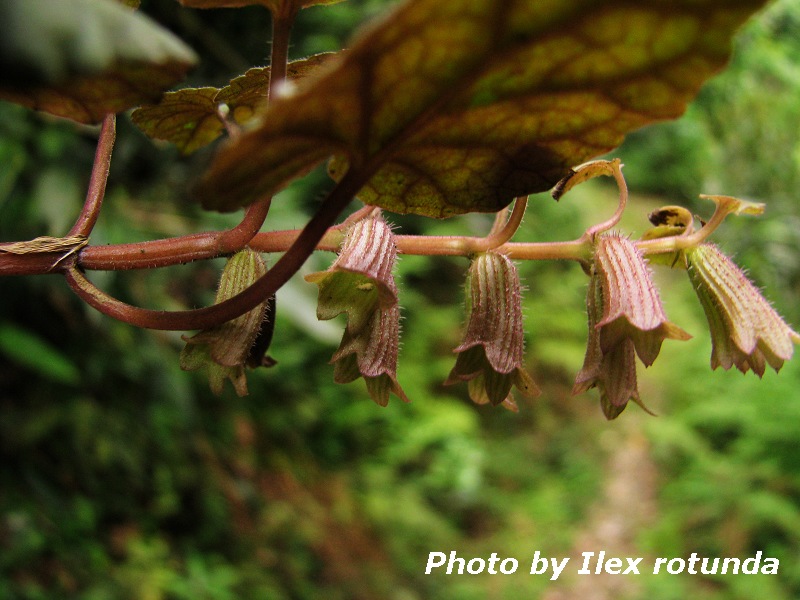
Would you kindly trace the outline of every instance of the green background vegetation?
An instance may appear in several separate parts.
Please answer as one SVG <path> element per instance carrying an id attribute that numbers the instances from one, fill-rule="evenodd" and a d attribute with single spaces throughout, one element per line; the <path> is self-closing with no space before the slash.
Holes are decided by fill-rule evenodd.
<path id="1" fill-rule="evenodd" d="M 101 316 L 77 301 L 57 277 L 8 278 L 0 287 L 0 599 L 261 599 L 578 598 L 590 585 L 597 598 L 787 599 L 800 597 L 800 361 L 763 378 L 709 370 L 710 345 L 702 312 L 683 273 L 656 270 L 669 317 L 696 337 L 687 343 L 667 342 L 656 366 L 639 372 L 642 398 L 659 416 L 653 419 L 633 405 L 611 424 L 603 420 L 595 392 L 572 398 L 569 391 L 584 354 L 586 278 L 576 264 L 520 263 L 525 291 L 528 366 L 545 393 L 516 414 L 470 404 L 463 387 L 442 388 L 461 334 L 465 259 L 402 257 L 398 271 L 404 319 L 399 378 L 413 403 L 376 407 L 360 382 L 335 387 L 329 362 L 342 326 L 314 320 L 315 287 L 297 278 L 278 295 L 278 319 L 272 353 L 280 365 L 250 374 L 250 397 L 212 396 L 201 376 L 179 370 L 180 333 L 143 332 Z M 731 68 L 707 85 L 683 119 L 634 133 L 619 151 L 634 196 L 625 229 L 637 236 L 647 227 L 645 214 L 661 204 L 684 203 L 700 214 L 711 214 L 697 193 L 724 193 L 768 202 L 765 216 L 728 222 L 714 240 L 746 267 L 789 322 L 800 326 L 800 216 L 794 196 L 800 182 L 800 2 L 781 0 L 741 33 Z M 94 133 L 2 103 L 0 112 L 0 240 L 64 234 L 80 207 L 94 151 Z M 202 214 L 186 197 L 186 182 L 199 172 L 206 155 L 185 159 L 168 147 L 154 146 L 121 117 L 107 200 L 92 243 L 118 243 L 224 227 L 237 217 Z M 144 0 L 142 8 L 185 38 L 206 60 L 191 83 L 219 84 L 266 59 L 269 19 L 265 10 L 186 11 L 170 0 Z M 763 555 L 781 559 L 778 576 L 665 575 L 616 578 L 572 575 L 581 552 L 601 550 L 621 556 L 665 557 Z M 118 297 L 137 304 L 170 308 L 210 303 L 220 261 L 154 272 L 96 273 L 92 278 Z M 556 204 L 546 195 L 533 200 L 518 240 L 570 239 L 614 207 L 615 191 L 601 183 L 582 186 Z M 293 57 L 339 48 L 354 26 L 386 2 L 354 1 L 302 11 L 292 50 Z M 498 555 L 519 558 L 520 572 L 511 576 L 423 575 L 428 551 L 453 551 L 464 557 Z M 268 224 L 274 228 L 299 227 L 330 183 L 317 172 L 276 199 Z M 446 221 L 396 217 L 406 231 L 425 233 L 485 233 L 492 220 L 483 214 Z M 559 581 L 525 574 L 534 550 L 548 557 L 574 557 Z M 332 255 L 319 254 L 307 270 L 325 268 Z"/>

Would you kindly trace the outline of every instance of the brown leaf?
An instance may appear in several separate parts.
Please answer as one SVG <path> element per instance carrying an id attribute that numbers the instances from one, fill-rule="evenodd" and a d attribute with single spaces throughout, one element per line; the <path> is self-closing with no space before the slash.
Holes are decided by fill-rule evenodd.
<path id="1" fill-rule="evenodd" d="M 595 3 L 566 0 L 544 3 L 524 0 L 417 0 L 406 3 L 356 39 L 339 63 L 299 85 L 296 93 L 275 103 L 265 112 L 263 125 L 221 151 L 197 192 L 205 207 L 228 211 L 273 193 L 333 154 L 330 172 L 338 180 L 349 168 L 358 171 L 353 177 L 366 184 L 358 195 L 363 201 L 395 211 L 442 217 L 470 211 L 497 211 L 514 197 L 548 189 L 567 173 L 570 167 L 616 147 L 628 132 L 653 121 L 680 116 L 703 82 L 726 62 L 733 32 L 764 0 L 700 0 L 690 3 L 608 1 Z"/>
<path id="2" fill-rule="evenodd" d="M 196 60 L 194 53 L 176 37 L 144 16 L 117 2 L 106 0 L 62 0 L 56 3 L 45 0 L 10 0 L 0 4 L 0 69 L 4 74 L 0 89 L 0 98 L 84 123 L 99 122 L 108 113 L 117 113 L 155 98 L 182 78 Z"/>
<path id="3" fill-rule="evenodd" d="M 149 137 L 173 142 L 183 154 L 189 154 L 211 143 L 221 136 L 225 128 L 219 109 L 220 104 L 226 104 L 229 110 L 228 118 L 240 126 L 245 125 L 265 109 L 267 101 L 270 73 L 270 67 L 252 68 L 243 75 L 232 80 L 229 85 L 220 89 L 212 87 L 188 88 L 164 94 L 158 104 L 145 105 L 132 112 L 131 119 Z M 305 76 L 317 69 L 323 62 L 335 54 L 323 53 L 292 62 L 287 66 L 287 79 L 291 81 Z"/>

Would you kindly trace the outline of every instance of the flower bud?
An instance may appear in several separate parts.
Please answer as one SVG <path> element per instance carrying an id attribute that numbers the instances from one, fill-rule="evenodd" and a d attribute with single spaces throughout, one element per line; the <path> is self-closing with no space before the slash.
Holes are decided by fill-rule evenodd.
<path id="1" fill-rule="evenodd" d="M 524 395 L 532 397 L 541 393 L 524 368 L 523 361 L 524 334 L 523 330 L 520 285 L 518 273 L 512 261 L 500 253 L 490 251 L 479 255 L 473 260 L 468 273 L 467 290 L 467 306 L 469 318 L 463 341 L 453 352 L 459 353 L 456 362 L 444 385 L 448 385 L 467 380 L 470 399 L 479 404 L 490 403 L 494 405 L 505 403 L 510 408 L 515 406 L 509 394 L 513 385 Z"/>
<path id="2" fill-rule="evenodd" d="M 709 325 L 712 341 L 711 367 L 715 369 L 720 366 L 727 371 L 732 365 L 744 373 L 751 369 L 761 378 L 768 363 L 776 372 L 793 356 L 794 344 L 800 342 L 800 335 L 789 327 L 738 266 L 713 244 L 703 244 L 685 251 L 689 278 L 705 312 Z"/>
<path id="3" fill-rule="evenodd" d="M 248 394 L 244 366 L 273 365 L 274 361 L 268 357 L 263 357 L 269 343 L 256 343 L 259 338 L 269 340 L 274 323 L 265 321 L 267 306 L 270 302 L 274 314 L 274 297 L 258 305 L 246 313 L 221 325 L 203 331 L 189 338 L 183 336 L 186 345 L 181 353 L 181 369 L 194 370 L 204 367 L 208 369 L 209 383 L 214 394 L 221 394 L 225 378 L 230 379 L 239 397 Z M 222 273 L 215 301 L 219 303 L 234 296 L 251 285 L 267 272 L 265 261 L 259 254 L 246 247 L 229 259 Z"/>

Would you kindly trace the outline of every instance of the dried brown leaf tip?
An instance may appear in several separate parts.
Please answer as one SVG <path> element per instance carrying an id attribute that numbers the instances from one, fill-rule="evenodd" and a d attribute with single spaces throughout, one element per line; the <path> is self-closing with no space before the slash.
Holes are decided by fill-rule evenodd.
<path id="1" fill-rule="evenodd" d="M 408 403 L 407 397 L 397 382 L 396 375 L 400 328 L 400 315 L 397 299 L 397 289 L 392 272 L 396 259 L 397 252 L 391 227 L 379 216 L 358 220 L 348 228 L 338 257 L 328 270 L 307 275 L 305 279 L 319 286 L 317 317 L 321 320 L 331 319 L 346 312 L 348 321 L 339 349 L 334 354 L 331 361 L 335 365 L 334 380 L 338 383 L 348 383 L 360 377 L 364 377 L 369 394 L 378 405 L 388 405 L 390 391 Z"/>
<path id="2" fill-rule="evenodd" d="M 491 251 L 480 255 L 473 260 L 468 273 L 467 290 L 467 307 L 469 318 L 463 341 L 454 351 L 459 354 L 445 384 L 467 381 L 470 398 L 478 404 L 502 404 L 512 410 L 517 410 L 510 389 L 515 386 L 524 396 L 533 397 L 539 394 L 540 390 L 524 368 L 523 352 L 524 338 L 519 275 L 512 261 L 503 254 Z"/>
<path id="3" fill-rule="evenodd" d="M 708 321 L 712 339 L 711 365 L 713 369 L 720 367 L 727 370 L 734 366 L 744 373 L 751 369 L 760 377 L 764 374 L 767 363 L 777 372 L 786 360 L 792 357 L 795 343 L 800 343 L 800 336 L 780 316 L 740 268 L 713 244 L 702 244 L 685 252 L 689 278 L 705 312 Z"/>
<path id="4" fill-rule="evenodd" d="M 614 234 L 598 237 L 587 301 L 589 324 L 589 337 L 584 365 L 576 380 L 572 393 L 577 394 L 594 387 L 599 388 L 603 413 L 611 420 L 620 414 L 628 402 L 632 400 L 641 405 L 636 379 L 635 354 L 647 366 L 651 365 L 659 353 L 664 339 L 686 340 L 692 336 L 667 320 L 658 292 L 652 281 L 649 266 L 635 244 L 627 238 Z"/>
<path id="5" fill-rule="evenodd" d="M 207 369 L 211 390 L 218 395 L 222 392 L 225 379 L 230 379 L 238 396 L 245 396 L 248 392 L 244 366 L 272 366 L 276 361 L 264 355 L 268 347 L 274 320 L 274 298 L 260 304 L 250 311 L 217 327 L 205 330 L 189 338 L 183 337 L 186 344 L 180 356 L 181 369 L 188 370 Z M 216 304 L 234 296 L 251 285 L 268 271 L 265 262 L 259 254 L 246 248 L 230 258 L 223 271 L 216 297 Z"/>

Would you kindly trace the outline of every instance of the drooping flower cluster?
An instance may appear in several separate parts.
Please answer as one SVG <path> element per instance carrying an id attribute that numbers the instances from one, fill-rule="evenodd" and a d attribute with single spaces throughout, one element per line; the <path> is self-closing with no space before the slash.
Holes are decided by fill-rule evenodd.
<path id="1" fill-rule="evenodd" d="M 674 266 L 685 265 L 709 321 L 713 340 L 712 367 L 737 368 L 762 375 L 767 364 L 778 370 L 793 354 L 793 344 L 800 342 L 799 336 L 782 319 L 730 259 L 710 244 L 691 245 L 693 215 L 680 207 L 666 207 L 650 215 L 654 227 L 638 244 L 619 234 L 592 231 L 582 239 L 592 248 L 587 306 L 589 333 L 584 363 L 574 382 L 573 395 L 596 387 L 600 394 L 602 411 L 609 420 L 619 416 L 631 400 L 644 408 L 638 389 L 636 357 L 648 368 L 657 358 L 665 339 L 686 340 L 692 336 L 667 319 L 659 294 L 652 280 L 650 265 L 639 245 L 649 249 L 663 238 L 673 242 L 658 248 L 659 263 Z M 349 225 L 338 258 L 328 270 L 305 277 L 319 287 L 318 318 L 325 320 L 346 312 L 347 324 L 339 347 L 332 357 L 335 382 L 346 384 L 362 376 L 375 403 L 386 406 L 390 393 L 409 401 L 396 379 L 400 314 L 393 271 L 397 250 L 391 229 L 378 213 Z M 531 398 L 541 392 L 524 367 L 522 303 L 519 275 L 513 262 L 500 250 L 485 250 L 473 255 L 466 286 L 468 320 L 461 344 L 454 351 L 458 357 L 444 385 L 466 382 L 470 398 L 477 404 L 501 405 L 517 411 L 512 388 Z M 752 205 L 722 198 L 724 211 L 747 210 Z"/>
<path id="2" fill-rule="evenodd" d="M 191 337 L 182 337 L 186 343 L 180 357 L 181 369 L 188 370 L 206 369 L 212 391 L 218 395 L 222 392 L 225 379 L 230 379 L 238 396 L 245 396 L 248 392 L 244 367 L 271 366 L 276 362 L 265 354 L 272 338 L 275 303 L 272 297 L 246 313 L 221 325 L 202 331 Z M 229 259 L 222 273 L 215 301 L 219 303 L 232 297 L 251 285 L 267 272 L 266 263 L 260 255 L 246 247 Z"/>
<path id="3" fill-rule="evenodd" d="M 392 231 L 381 216 L 372 216 L 355 222 L 347 230 L 338 257 L 328 270 L 307 275 L 305 279 L 317 285 L 319 289 L 317 316 L 321 321 L 331 319 L 342 313 L 347 314 L 347 325 L 340 345 L 330 361 L 334 364 L 334 380 L 338 383 L 348 383 L 360 377 L 364 378 L 369 394 L 378 405 L 387 406 L 390 391 L 407 402 L 407 397 L 397 381 L 396 375 L 400 326 L 400 313 L 397 298 L 397 288 L 392 274 L 397 252 Z"/>
<path id="4" fill-rule="evenodd" d="M 517 409 L 510 392 L 513 385 L 523 394 L 530 397 L 539 395 L 539 389 L 523 367 L 523 331 L 520 284 L 518 272 L 512 261 L 505 255 L 492 251 L 478 255 L 472 262 L 468 273 L 467 290 L 467 307 L 469 318 L 463 341 L 454 351 L 458 354 L 457 360 L 446 381 L 446 385 L 467 380 L 470 399 L 479 404 L 503 404 L 512 411 Z"/>
<path id="5" fill-rule="evenodd" d="M 685 340 L 690 338 L 689 334 L 667 320 L 658 292 L 652 281 L 650 270 L 643 255 L 632 241 L 618 234 L 600 235 L 596 244 L 587 302 L 589 326 L 589 339 L 583 367 L 576 378 L 573 395 L 595 387 L 600 391 L 602 409 L 607 419 L 613 419 L 621 413 L 630 400 L 641 405 L 636 376 L 635 355 L 648 367 L 654 362 L 665 339 Z"/>
<path id="6" fill-rule="evenodd" d="M 734 366 L 744 374 L 751 369 L 760 377 L 764 374 L 767 363 L 777 372 L 786 360 L 792 357 L 795 343 L 800 343 L 800 335 L 789 327 L 738 266 L 713 244 L 702 244 L 684 252 L 689 278 L 707 317 L 712 339 L 711 369 L 721 367 L 726 370 Z"/>

